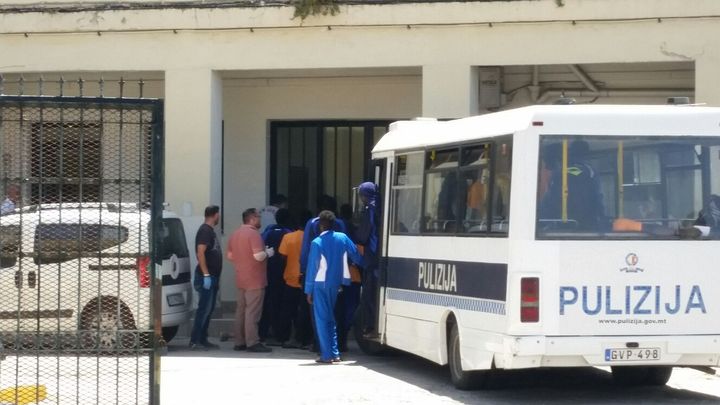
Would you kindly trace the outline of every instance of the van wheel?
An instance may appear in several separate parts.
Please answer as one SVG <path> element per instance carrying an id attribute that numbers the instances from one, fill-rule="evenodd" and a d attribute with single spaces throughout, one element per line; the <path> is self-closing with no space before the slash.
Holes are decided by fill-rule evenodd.
<path id="1" fill-rule="evenodd" d="M 662 386 L 666 385 L 670 378 L 673 372 L 673 368 L 669 366 L 655 366 L 651 367 L 648 367 L 648 371 L 645 382 L 647 385 L 656 386 Z"/>
<path id="2" fill-rule="evenodd" d="M 668 366 L 617 366 L 611 368 L 614 381 L 619 385 L 630 386 L 648 385 L 657 386 L 665 385 L 668 381 L 672 373 L 672 367 Z"/>
<path id="3" fill-rule="evenodd" d="M 486 382 L 488 371 L 466 371 L 462 369 L 460 342 L 458 327 L 456 323 L 452 323 L 448 344 L 448 360 L 452 383 L 457 388 L 461 390 L 469 390 L 482 388 Z"/>
<path id="4" fill-rule="evenodd" d="M 105 351 L 132 348 L 136 346 L 135 333 L 126 331 L 137 329 L 131 312 L 124 303 L 113 297 L 102 297 L 87 304 L 81 314 L 80 324 L 82 332 L 82 344 L 84 349 L 97 349 Z"/>
<path id="5" fill-rule="evenodd" d="M 171 327 L 163 327 L 162 330 L 162 335 L 165 342 L 168 343 L 175 337 L 179 329 L 179 326 L 173 326 Z"/>

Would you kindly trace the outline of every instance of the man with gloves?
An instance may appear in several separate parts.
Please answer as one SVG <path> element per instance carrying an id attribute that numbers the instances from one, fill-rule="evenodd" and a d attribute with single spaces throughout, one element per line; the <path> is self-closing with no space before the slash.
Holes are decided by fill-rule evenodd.
<path id="1" fill-rule="evenodd" d="M 217 348 L 219 346 L 208 341 L 208 327 L 215 305 L 222 268 L 222 254 L 218 238 L 213 228 L 219 223 L 220 215 L 220 208 L 214 205 L 206 207 L 204 214 L 204 222 L 197 231 L 195 245 L 198 264 L 195 271 L 194 280 L 194 288 L 199 294 L 198 304 L 191 334 L 190 345 L 191 350 L 204 350 Z"/>
<path id="2" fill-rule="evenodd" d="M 312 305 L 317 338 L 320 347 L 320 356 L 317 362 L 327 364 L 341 361 L 337 338 L 337 333 L 334 310 L 340 285 L 349 285 L 351 281 L 348 263 L 348 259 L 356 264 L 362 260 L 354 244 L 344 233 L 332 231 L 335 221 L 335 215 L 329 211 L 323 211 L 317 216 L 321 234 L 311 242 L 305 278 L 305 292 L 308 302 Z"/>
<path id="3" fill-rule="evenodd" d="M 258 323 L 262 314 L 264 292 L 267 285 L 267 259 L 274 255 L 274 249 L 266 247 L 259 232 L 262 217 L 254 207 L 243 211 L 243 225 L 232 234 L 228 242 L 227 257 L 234 264 L 236 277 L 237 297 L 237 302 L 235 322 L 235 343 L 234 350 L 246 350 L 252 352 L 269 352 L 272 350 L 260 343 L 258 331 Z"/>

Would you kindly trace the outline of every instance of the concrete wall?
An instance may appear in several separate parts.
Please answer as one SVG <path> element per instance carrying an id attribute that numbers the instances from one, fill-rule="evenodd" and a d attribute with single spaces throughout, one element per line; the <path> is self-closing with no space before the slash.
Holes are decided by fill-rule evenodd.
<path id="1" fill-rule="evenodd" d="M 186 219 L 191 236 L 206 204 L 220 202 L 220 159 L 221 121 L 225 119 L 226 228 L 235 228 L 241 208 L 263 205 L 266 197 L 268 119 L 392 119 L 422 115 L 449 118 L 478 113 L 476 78 L 478 66 L 523 66 L 531 65 L 683 63 L 682 88 L 695 88 L 695 101 L 720 106 L 720 1 L 712 0 L 679 1 L 675 0 L 580 0 L 568 1 L 540 0 L 536 1 L 434 3 L 342 6 L 340 15 L 292 19 L 293 7 L 270 7 L 94 11 L 58 13 L 22 13 L 0 12 L 0 73 L 67 72 L 155 72 L 154 93 L 165 97 L 167 163 L 166 182 L 168 203 Z M 412 69 L 413 74 L 377 74 L 391 69 Z M 664 72 L 656 79 L 679 82 L 673 73 Z M 658 97 L 632 100 L 660 102 Z M 523 104 L 523 93 L 513 103 Z M 0 1 L 2 6 L 19 2 Z"/>
<path id="2" fill-rule="evenodd" d="M 333 119 L 390 119 L 411 118 L 419 115 L 421 111 L 421 79 L 418 75 L 347 77 L 283 78 L 258 79 L 232 78 L 233 74 L 228 72 L 223 82 L 223 115 L 225 122 L 225 240 L 241 223 L 241 212 L 248 207 L 262 207 L 267 201 L 269 138 L 269 121 L 274 120 Z M 220 298 L 225 301 L 234 300 L 234 277 L 230 266 L 226 266 Z"/>

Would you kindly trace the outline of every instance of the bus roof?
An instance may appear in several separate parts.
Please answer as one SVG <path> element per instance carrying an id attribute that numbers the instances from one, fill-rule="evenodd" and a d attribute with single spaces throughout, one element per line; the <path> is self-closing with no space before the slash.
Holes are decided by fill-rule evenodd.
<path id="1" fill-rule="evenodd" d="M 536 105 L 448 121 L 423 120 L 415 121 L 399 121 L 391 124 L 389 132 L 383 136 L 373 150 L 372 154 L 381 154 L 401 150 L 418 150 L 439 145 L 463 143 L 478 139 L 511 134 L 530 128 L 535 123 L 542 123 L 544 133 L 595 134 L 622 132 L 627 135 L 654 133 L 658 135 L 669 134 L 720 135 L 720 108 L 691 106 L 663 105 Z"/>

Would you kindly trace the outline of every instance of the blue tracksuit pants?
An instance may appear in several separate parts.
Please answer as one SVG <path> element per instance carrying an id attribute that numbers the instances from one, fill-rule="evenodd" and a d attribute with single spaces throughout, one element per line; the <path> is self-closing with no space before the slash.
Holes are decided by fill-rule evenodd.
<path id="1" fill-rule="evenodd" d="M 337 299 L 338 292 L 337 288 L 331 288 L 327 287 L 321 283 L 316 283 L 313 289 L 313 310 L 315 321 L 316 334 L 320 348 L 320 358 L 324 361 L 335 359 L 340 357 L 337 336 L 337 329 L 334 314 L 334 310 Z"/>

